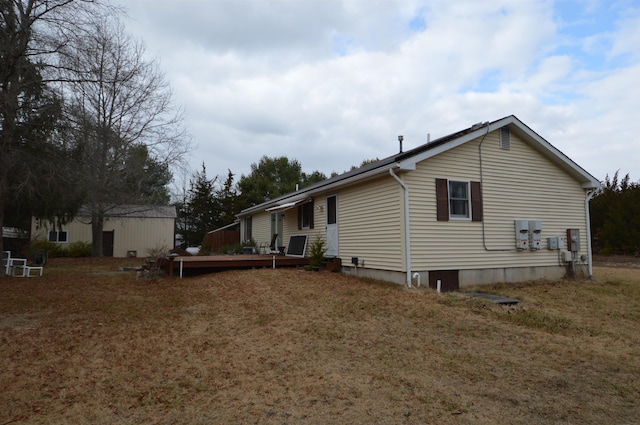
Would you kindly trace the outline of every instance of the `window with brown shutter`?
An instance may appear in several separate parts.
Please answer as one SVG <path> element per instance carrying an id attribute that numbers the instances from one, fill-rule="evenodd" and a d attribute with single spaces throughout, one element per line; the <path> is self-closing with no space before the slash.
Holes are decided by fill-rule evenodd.
<path id="1" fill-rule="evenodd" d="M 314 204 L 313 200 L 310 201 L 303 204 L 298 207 L 298 229 L 314 229 L 314 219 L 313 215 L 314 209 Z"/>
<path id="2" fill-rule="evenodd" d="M 448 179 L 436 179 L 436 187 L 437 209 L 437 221 L 449 221 L 449 209 L 448 186 Z"/>
<path id="3" fill-rule="evenodd" d="M 481 182 L 470 182 L 471 186 L 471 201 L 472 217 L 472 221 L 483 221 L 482 193 Z"/>
<path id="4" fill-rule="evenodd" d="M 482 221 L 482 195 L 480 182 L 468 181 L 459 181 L 443 179 L 436 179 L 436 199 L 437 221 L 448 221 L 451 219 L 470 219 L 473 221 Z"/>

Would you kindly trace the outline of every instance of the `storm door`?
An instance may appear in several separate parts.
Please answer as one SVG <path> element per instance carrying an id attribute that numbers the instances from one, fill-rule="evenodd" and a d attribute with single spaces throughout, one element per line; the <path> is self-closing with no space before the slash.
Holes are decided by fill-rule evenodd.
<path id="1" fill-rule="evenodd" d="M 277 212 L 272 212 L 271 215 L 271 226 L 270 239 L 271 241 L 275 233 L 277 236 L 276 249 L 280 248 L 280 247 L 284 246 L 282 242 L 283 240 L 283 224 L 284 214 Z"/>
<path id="2" fill-rule="evenodd" d="M 337 204 L 337 195 L 333 195 L 326 198 L 326 249 L 327 247 L 326 256 L 329 257 L 337 257 L 339 253 L 338 215 Z"/>

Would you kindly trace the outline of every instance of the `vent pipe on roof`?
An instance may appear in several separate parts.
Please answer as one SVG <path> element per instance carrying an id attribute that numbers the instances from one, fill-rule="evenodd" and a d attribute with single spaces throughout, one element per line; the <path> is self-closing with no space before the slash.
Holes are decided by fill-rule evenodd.
<path id="1" fill-rule="evenodd" d="M 403 136 L 401 135 L 398 136 L 399 146 L 399 153 L 402 153 L 403 151 L 403 145 L 402 147 L 403 140 Z"/>
<path id="2" fill-rule="evenodd" d="M 428 133 L 427 136 L 427 143 L 430 143 L 431 139 L 430 133 Z"/>

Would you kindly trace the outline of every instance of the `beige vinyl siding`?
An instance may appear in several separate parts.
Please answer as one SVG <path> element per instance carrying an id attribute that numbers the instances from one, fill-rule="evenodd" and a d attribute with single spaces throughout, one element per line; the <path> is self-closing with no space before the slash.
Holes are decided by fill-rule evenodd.
<path id="1" fill-rule="evenodd" d="M 338 213 L 339 253 L 345 264 L 349 263 L 351 257 L 357 257 L 365 262 L 364 267 L 395 271 L 402 271 L 404 267 L 404 231 L 403 196 L 401 186 L 389 175 L 369 182 L 343 189 L 338 193 Z"/>
<path id="2" fill-rule="evenodd" d="M 412 264 L 414 270 L 471 269 L 559 265 L 559 252 L 547 250 L 547 237 L 565 235 L 567 228 L 580 228 L 582 253 L 586 253 L 586 223 L 584 203 L 585 193 L 580 184 L 512 133 L 510 150 L 500 149 L 498 131 L 487 134 L 482 146 L 484 231 L 487 249 L 509 251 L 488 251 L 483 247 L 482 222 L 458 221 L 436 221 L 435 179 L 480 181 L 479 139 L 443 153 L 418 164 L 417 169 L 404 175 L 411 192 Z M 542 224 L 542 249 L 535 251 L 515 251 L 514 219 L 540 220 Z"/>
<path id="3" fill-rule="evenodd" d="M 265 243 L 270 243 L 271 239 L 270 228 L 270 213 L 266 212 L 261 212 L 252 215 L 252 230 L 253 238 L 257 245 L 259 246 Z"/>
<path id="4" fill-rule="evenodd" d="M 298 207 L 295 207 L 285 212 L 285 217 L 283 227 L 285 238 L 283 240 L 285 245 L 287 245 L 289 241 L 289 236 L 294 235 L 306 234 L 308 237 L 308 242 L 306 254 L 309 257 L 309 248 L 318 235 L 321 239 L 325 239 L 325 227 L 326 223 L 325 210 L 326 201 L 324 196 L 316 196 L 312 198 L 314 202 L 313 213 L 314 228 L 306 228 L 298 229 Z"/>
<path id="5" fill-rule="evenodd" d="M 119 218 L 107 217 L 104 223 L 103 232 L 114 231 L 114 257 L 126 257 L 129 251 L 136 251 L 138 257 L 148 256 L 150 250 L 161 248 L 168 250 L 174 248 L 174 218 L 137 218 L 133 217 Z M 68 230 L 68 243 L 58 244 L 65 247 L 74 242 L 92 242 L 92 234 L 91 225 L 83 221 L 83 217 L 79 218 L 63 226 L 61 230 Z M 47 235 L 52 226 L 45 222 L 42 227 L 36 228 L 34 221 L 34 238 L 47 239 Z"/>
<path id="6" fill-rule="evenodd" d="M 165 218 L 109 218 L 105 220 L 104 231 L 114 231 L 114 257 L 126 257 L 128 251 L 137 251 L 137 256 L 147 256 L 151 250 L 161 249 L 171 250 L 174 245 L 174 220 Z"/>
<path id="7" fill-rule="evenodd" d="M 282 242 L 284 246 L 288 245 L 290 236 L 304 234 L 308 235 L 308 243 L 306 252 L 306 256 L 309 256 L 309 247 L 318 234 L 323 240 L 325 237 L 324 232 L 326 219 L 324 206 L 326 201 L 323 196 L 314 197 L 314 229 L 304 228 L 298 230 L 298 207 L 293 207 L 278 214 L 284 214 Z M 271 213 L 267 211 L 253 214 L 253 225 L 254 239 L 259 246 L 263 242 L 270 242 L 271 238 Z"/>

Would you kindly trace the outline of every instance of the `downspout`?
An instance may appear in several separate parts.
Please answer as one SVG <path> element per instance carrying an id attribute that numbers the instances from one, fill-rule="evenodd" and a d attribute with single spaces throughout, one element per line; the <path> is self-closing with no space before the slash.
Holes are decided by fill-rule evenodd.
<path id="1" fill-rule="evenodd" d="M 593 275 L 592 264 L 592 249 L 591 236 L 590 213 L 589 204 L 590 200 L 594 197 L 597 192 L 597 189 L 592 189 L 587 192 L 585 200 L 586 225 L 587 237 L 588 271 L 588 275 L 591 280 Z"/>
<path id="2" fill-rule="evenodd" d="M 404 191 L 404 204 L 405 226 L 405 240 L 406 248 L 405 246 L 406 258 L 406 269 L 407 285 L 410 289 L 412 287 L 411 280 L 411 261 L 410 226 L 409 203 L 409 192 L 407 187 L 405 183 L 397 176 L 393 170 L 393 168 L 389 168 L 389 172 L 392 177 L 400 184 Z"/>

